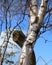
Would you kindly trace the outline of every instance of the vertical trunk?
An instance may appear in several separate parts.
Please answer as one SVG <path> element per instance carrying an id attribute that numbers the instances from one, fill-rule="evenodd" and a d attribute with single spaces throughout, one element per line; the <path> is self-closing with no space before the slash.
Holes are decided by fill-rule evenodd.
<path id="1" fill-rule="evenodd" d="M 19 65 L 36 65 L 36 60 L 35 55 L 33 49 L 33 44 L 35 40 L 36 36 L 35 32 L 32 30 L 32 29 L 34 25 L 32 26 L 31 27 L 32 22 L 33 24 L 36 19 L 38 9 L 37 11 L 37 0 L 29 0 L 30 5 L 29 10 L 30 8 L 30 25 L 28 33 L 28 35 L 25 42 L 24 43 L 22 50 L 22 52 L 20 60 Z"/>
<path id="2" fill-rule="evenodd" d="M 28 35 L 25 41 L 23 46 L 21 55 L 19 63 L 19 65 L 36 65 L 36 60 L 35 55 L 33 49 L 34 44 L 36 41 L 38 34 L 40 28 L 43 22 L 43 19 L 46 12 L 47 0 L 42 0 L 39 11 L 39 12 L 38 14 L 37 5 L 37 0 L 29 0 L 30 4 L 30 8 L 29 6 L 30 10 L 30 23 Z"/>

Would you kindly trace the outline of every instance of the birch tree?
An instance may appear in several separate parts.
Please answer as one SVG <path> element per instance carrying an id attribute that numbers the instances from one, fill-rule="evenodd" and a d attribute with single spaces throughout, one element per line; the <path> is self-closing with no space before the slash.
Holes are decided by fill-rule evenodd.
<path id="1" fill-rule="evenodd" d="M 43 22 L 44 17 L 46 13 L 46 11 L 48 0 L 42 0 L 39 11 L 38 13 L 38 9 L 37 4 L 38 6 L 37 2 L 39 1 L 35 0 L 28 0 L 29 4 L 29 7 L 30 11 L 29 9 L 30 13 L 30 22 L 28 34 L 26 39 L 22 48 L 22 51 L 19 63 L 19 65 L 36 65 L 36 60 L 35 55 L 33 49 L 33 48 L 38 36 L 38 33 L 40 29 Z"/>
<path id="2" fill-rule="evenodd" d="M 12 33 L 14 38 L 15 36 L 16 39 L 13 38 L 14 41 L 20 46 L 22 50 L 19 62 L 19 64 L 17 62 L 17 65 L 32 65 L 36 65 L 36 56 L 33 49 L 35 44 L 36 44 L 36 40 L 38 39 L 39 35 L 43 33 L 48 30 L 52 29 L 52 22 L 50 22 L 51 20 L 50 21 L 50 17 L 52 14 L 52 8 L 50 4 L 50 2 L 52 2 L 51 0 L 50 1 L 48 0 L 1 0 L 0 3 L 0 36 L 2 32 L 3 27 L 4 29 L 5 27 L 4 32 L 6 32 L 6 37 L 5 41 L 6 41 L 5 47 L 0 59 L 0 65 L 4 65 L 3 64 L 5 58 L 6 52 L 8 46 L 9 40 L 11 36 Z M 24 35 L 21 29 L 23 27 L 19 25 L 23 22 L 24 23 L 26 22 L 24 22 L 26 14 L 29 18 L 29 25 L 27 24 L 25 25 L 28 25 L 29 29 L 28 27 L 28 31 L 27 36 Z M 20 34 L 13 33 L 15 32 L 15 31 L 16 29 Z M 47 17 L 44 16 L 48 13 L 48 17 Z M 46 18 L 48 18 L 48 21 L 46 21 Z M 41 32 L 40 29 L 43 28 L 43 29 Z M 12 23 L 17 23 L 15 25 Z M 44 17 L 45 17 L 45 21 L 44 22 Z M 19 40 L 16 38 L 20 37 L 19 38 Z M 41 3 L 42 4 L 39 3 L 40 1 Z M 5 25 L 3 25 L 4 22 Z M 11 21 L 14 20 L 16 21 Z M 39 6 L 40 4 L 40 8 Z M 19 30 L 20 28 L 20 32 Z M 17 42 L 19 41 L 19 43 Z"/>

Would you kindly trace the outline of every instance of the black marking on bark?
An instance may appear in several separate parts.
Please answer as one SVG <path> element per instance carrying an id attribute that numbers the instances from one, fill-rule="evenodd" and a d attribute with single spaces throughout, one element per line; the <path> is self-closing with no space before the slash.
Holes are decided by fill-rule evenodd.
<path id="1" fill-rule="evenodd" d="M 39 23 L 38 22 L 38 17 L 36 17 L 36 20 L 32 23 L 31 24 L 31 25 Z"/>

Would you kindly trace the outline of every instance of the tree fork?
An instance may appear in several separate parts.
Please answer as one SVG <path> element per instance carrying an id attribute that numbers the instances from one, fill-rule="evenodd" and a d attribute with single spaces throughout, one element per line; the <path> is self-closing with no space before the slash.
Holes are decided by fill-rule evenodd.
<path id="1" fill-rule="evenodd" d="M 19 63 L 19 65 L 36 65 L 36 59 L 33 48 L 35 43 L 36 42 L 39 30 L 40 29 L 43 22 L 44 17 L 46 13 L 47 1 L 49 0 L 42 0 L 39 11 L 38 13 L 37 2 L 37 0 L 29 0 L 30 4 L 30 8 L 29 6 L 30 12 L 30 24 L 28 33 L 27 38 L 26 38 L 24 43 L 23 44 L 22 51 Z"/>

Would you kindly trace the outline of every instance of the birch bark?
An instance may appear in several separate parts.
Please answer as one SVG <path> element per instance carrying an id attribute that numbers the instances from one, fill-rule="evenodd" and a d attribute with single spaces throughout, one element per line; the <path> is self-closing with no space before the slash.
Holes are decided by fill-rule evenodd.
<path id="1" fill-rule="evenodd" d="M 37 39 L 38 34 L 39 30 L 40 29 L 43 22 L 44 17 L 46 13 L 46 9 L 48 0 L 42 0 L 40 7 L 39 12 L 38 11 L 37 0 L 29 0 L 30 4 L 30 8 L 29 6 L 30 12 L 30 24 L 28 34 L 26 39 L 22 48 L 22 51 L 19 63 L 19 65 L 36 65 L 36 59 L 33 49 L 33 47 Z"/>

